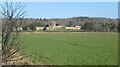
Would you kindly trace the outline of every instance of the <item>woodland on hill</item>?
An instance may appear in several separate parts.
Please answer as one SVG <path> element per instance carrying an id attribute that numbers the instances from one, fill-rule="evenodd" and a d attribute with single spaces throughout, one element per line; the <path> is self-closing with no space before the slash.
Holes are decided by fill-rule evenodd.
<path id="1" fill-rule="evenodd" d="M 26 18 L 22 19 L 22 26 L 20 26 L 24 29 L 22 30 L 27 30 L 28 26 L 33 32 L 35 29 L 35 27 L 43 27 L 48 26 L 48 23 L 52 21 L 56 21 L 56 25 L 59 26 L 63 26 L 67 27 L 65 26 L 69 27 L 78 26 L 82 26 L 82 27 L 80 31 L 87 32 L 118 32 L 118 19 L 103 18 L 99 17 L 73 17 L 71 18 L 56 18 L 50 19 L 42 18 L 44 19 L 40 18 Z"/>

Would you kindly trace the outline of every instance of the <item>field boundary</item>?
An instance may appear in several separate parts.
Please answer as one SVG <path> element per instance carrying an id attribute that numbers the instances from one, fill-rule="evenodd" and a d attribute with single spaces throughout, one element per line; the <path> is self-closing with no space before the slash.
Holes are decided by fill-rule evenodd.
<path id="1" fill-rule="evenodd" d="M 60 34 L 65 33 L 108 33 L 119 34 L 116 32 L 20 32 L 20 34 L 44 34 L 48 33 L 46 34 L 51 33 L 62 33 Z"/>

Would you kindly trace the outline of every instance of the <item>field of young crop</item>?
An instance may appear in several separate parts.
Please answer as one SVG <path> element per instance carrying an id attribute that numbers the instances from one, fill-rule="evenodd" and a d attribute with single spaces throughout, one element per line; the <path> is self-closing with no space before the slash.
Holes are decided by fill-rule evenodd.
<path id="1" fill-rule="evenodd" d="M 38 34 L 34 33 L 30 33 L 28 34 L 21 34 L 22 37 L 20 37 L 24 40 L 23 43 L 23 47 L 21 53 L 25 55 L 30 55 L 32 56 L 27 57 L 33 61 L 31 62 L 39 63 L 37 62 L 41 62 L 45 64 L 62 65 L 117 65 L 118 61 L 118 34 L 116 33 L 47 33 L 41 34 L 43 33 Z"/>

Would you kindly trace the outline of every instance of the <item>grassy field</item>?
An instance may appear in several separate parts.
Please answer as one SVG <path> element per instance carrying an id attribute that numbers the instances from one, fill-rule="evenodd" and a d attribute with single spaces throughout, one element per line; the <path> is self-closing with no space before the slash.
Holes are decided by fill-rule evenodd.
<path id="1" fill-rule="evenodd" d="M 33 61 L 31 62 L 36 62 L 34 63 L 41 62 L 46 64 L 61 65 L 117 65 L 118 61 L 118 34 L 114 33 L 48 33 L 40 34 L 31 33 L 27 34 L 22 34 L 22 38 L 24 39 L 23 44 L 24 49 L 20 52 L 25 55 L 32 55 L 27 58 L 29 58 Z"/>

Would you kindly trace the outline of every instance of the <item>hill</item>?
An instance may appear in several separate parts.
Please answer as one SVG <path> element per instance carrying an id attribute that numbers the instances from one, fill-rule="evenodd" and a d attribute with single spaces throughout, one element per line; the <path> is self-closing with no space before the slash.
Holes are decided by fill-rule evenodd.
<path id="1" fill-rule="evenodd" d="M 56 21 L 57 24 L 62 25 L 68 25 L 70 22 L 74 25 L 81 25 L 87 22 L 100 23 L 113 23 L 117 24 L 118 23 L 118 19 L 105 18 L 97 17 L 74 17 L 70 18 L 57 18 L 49 19 L 43 18 L 45 19 L 39 18 L 27 18 L 23 19 L 26 20 L 24 21 L 28 23 L 37 22 L 41 23 L 41 25 L 45 25 L 48 24 L 49 21 Z"/>
<path id="2" fill-rule="evenodd" d="M 62 26 L 72 27 L 75 26 L 82 26 L 81 30 L 82 28 L 83 31 L 87 31 L 102 32 L 118 32 L 118 19 L 105 18 L 99 17 L 74 17 L 70 18 L 55 18 L 49 19 L 43 18 L 45 19 L 39 18 L 34 19 L 36 18 L 27 18 L 23 19 L 22 27 L 29 26 L 30 27 L 31 25 L 33 29 L 34 28 L 33 30 L 35 30 L 35 27 L 43 27 L 48 26 L 49 22 L 54 21 L 56 21 L 56 25 L 59 26 L 59 25 Z"/>

